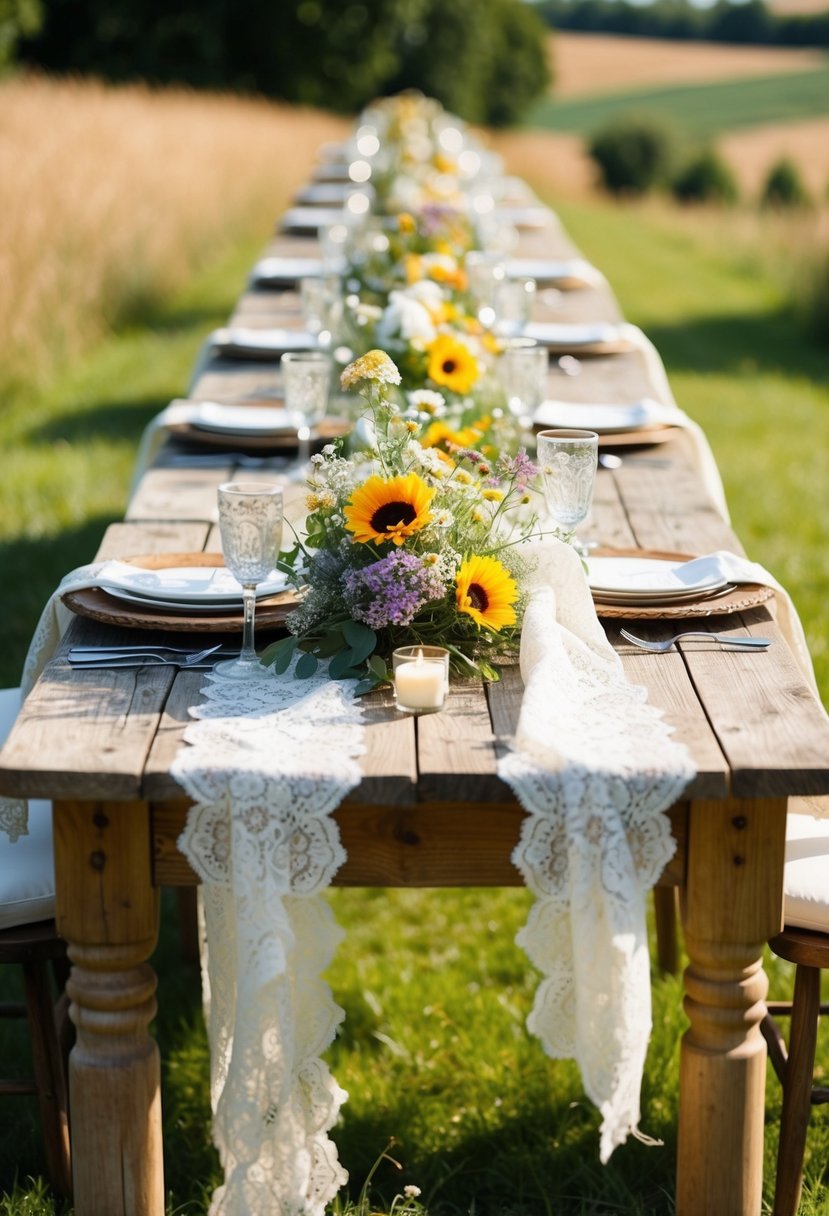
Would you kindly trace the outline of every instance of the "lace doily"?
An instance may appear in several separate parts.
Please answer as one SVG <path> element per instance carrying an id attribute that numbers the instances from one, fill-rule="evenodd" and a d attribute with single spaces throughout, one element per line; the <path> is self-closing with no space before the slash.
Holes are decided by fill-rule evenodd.
<path id="1" fill-rule="evenodd" d="M 334 682 L 323 676 L 301 681 L 288 677 L 239 682 L 211 677 L 203 690 L 207 702 L 197 709 L 170 772 L 195 802 L 178 845 L 202 880 L 207 943 L 206 986 L 214 1134 L 226 1180 L 213 1196 L 210 1216 L 318 1216 L 347 1178 L 328 1134 L 347 1095 L 337 1086 L 321 1058 L 343 1016 L 321 978 L 340 937 L 330 910 L 319 896 L 346 857 L 331 813 L 362 777 L 355 757 L 363 751 L 362 711 L 353 696 L 353 682 Z"/>
<path id="2" fill-rule="evenodd" d="M 586 1092 L 602 1113 L 600 1156 L 603 1163 L 638 1125 L 641 1079 L 651 1027 L 649 962 L 646 929 L 646 896 L 676 848 L 664 811 L 679 799 L 694 770 L 685 748 L 674 742 L 658 711 L 647 704 L 645 690 L 629 684 L 598 623 L 579 560 L 571 548 L 546 543 L 522 625 L 521 666 L 525 690 L 513 749 L 501 759 L 498 770 L 528 812 L 513 859 L 537 899 L 518 941 L 544 976 L 527 1023 L 551 1057 L 576 1059 Z"/>

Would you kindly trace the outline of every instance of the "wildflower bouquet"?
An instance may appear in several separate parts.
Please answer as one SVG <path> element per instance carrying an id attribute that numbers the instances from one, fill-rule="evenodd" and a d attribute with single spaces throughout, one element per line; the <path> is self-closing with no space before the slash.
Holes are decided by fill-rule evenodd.
<path id="1" fill-rule="evenodd" d="M 421 444 L 423 421 L 438 405 L 436 392 L 413 402 L 393 400 L 402 378 L 390 356 L 374 349 L 350 364 L 341 375 L 342 387 L 359 391 L 373 420 L 374 449 L 362 459 L 344 457 L 336 443 L 312 459 L 306 535 L 289 557 L 295 569 L 304 569 L 305 593 L 301 604 L 287 620 L 292 636 L 273 645 L 263 658 L 285 671 L 298 649 L 297 677 L 309 676 L 326 660 L 331 678 L 358 677 L 360 693 L 389 678 L 388 667 L 393 649 L 400 645 L 435 644 L 446 647 L 456 673 L 498 679 L 495 661 L 516 649 L 523 602 L 522 587 L 529 561 L 517 545 L 537 529 L 532 481 L 537 471 L 524 452 L 489 460 L 478 448 Z"/>

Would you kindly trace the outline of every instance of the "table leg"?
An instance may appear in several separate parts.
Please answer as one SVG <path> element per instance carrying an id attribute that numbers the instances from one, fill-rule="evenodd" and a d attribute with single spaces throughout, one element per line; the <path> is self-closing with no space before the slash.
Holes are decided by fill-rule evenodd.
<path id="1" fill-rule="evenodd" d="M 73 967 L 67 987 L 77 1034 L 69 1068 L 75 1216 L 164 1216 L 159 1052 L 147 1029 L 156 1011 L 156 976 L 146 961 L 154 949 L 159 928 L 158 893 L 151 885 L 149 812 L 145 803 L 100 803 L 57 801 L 53 810 L 58 930 L 66 938 Z"/>
<path id="2" fill-rule="evenodd" d="M 677 1206 L 677 1216 L 758 1216 L 761 1207 L 766 1050 L 759 1028 L 768 983 L 762 967 L 762 945 L 781 928 L 786 800 L 733 800 L 695 803 L 691 806 L 683 912 L 684 936 L 690 962 L 685 974 L 685 1008 L 691 1024 L 683 1039 L 681 1055 Z"/>

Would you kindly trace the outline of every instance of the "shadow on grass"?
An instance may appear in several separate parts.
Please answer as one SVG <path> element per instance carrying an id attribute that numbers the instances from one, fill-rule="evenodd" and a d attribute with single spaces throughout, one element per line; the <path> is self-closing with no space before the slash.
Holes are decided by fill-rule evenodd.
<path id="1" fill-rule="evenodd" d="M 97 439 L 137 443 L 145 427 L 153 417 L 169 404 L 170 396 L 159 396 L 154 394 L 135 398 L 107 399 L 90 402 L 81 410 L 61 414 L 43 425 L 33 428 L 26 437 L 33 444 L 49 445 L 61 440 L 71 443 L 85 442 Z"/>
<path id="2" fill-rule="evenodd" d="M 373 1163 L 388 1141 L 389 1125 L 404 1129 L 388 1151 L 403 1169 L 383 1160 L 372 1182 L 373 1210 L 388 1210 L 394 1195 L 410 1184 L 419 1186 L 430 1216 L 536 1216 L 543 1213 L 567 1216 L 616 1214 L 666 1216 L 674 1210 L 675 1141 L 654 1149 L 632 1140 L 615 1154 L 610 1164 L 603 1167 L 598 1158 L 598 1117 L 593 1107 L 575 1089 L 572 1095 L 523 1107 L 519 1114 L 475 1128 L 458 1135 L 437 1154 L 422 1155 L 406 1130 L 409 1100 L 401 1097 L 401 1110 L 385 1110 L 369 1116 L 351 1117 L 346 1106 L 342 1122 L 333 1132 L 343 1164 L 349 1171 L 348 1196 L 356 1202 Z M 447 1109 L 451 1109 L 456 1094 L 446 1094 Z"/>
<path id="3" fill-rule="evenodd" d="M 701 374 L 777 374 L 783 376 L 801 376 L 823 385 L 829 384 L 829 354 L 824 346 L 805 337 L 788 312 L 780 312 L 760 316 L 710 315 L 678 324 L 649 323 L 645 331 L 671 372 L 691 372 Z"/>
<path id="4" fill-rule="evenodd" d="M 74 528 L 68 528 L 53 536 L 36 538 L 28 537 L 0 543 L 0 570 L 4 571 L 0 584 L 0 618 L 4 623 L 4 645 L 0 659 L 0 686 L 17 685 L 30 640 L 44 606 L 61 579 L 68 571 L 93 559 L 107 526 L 118 517 L 114 516 L 97 516 Z"/>

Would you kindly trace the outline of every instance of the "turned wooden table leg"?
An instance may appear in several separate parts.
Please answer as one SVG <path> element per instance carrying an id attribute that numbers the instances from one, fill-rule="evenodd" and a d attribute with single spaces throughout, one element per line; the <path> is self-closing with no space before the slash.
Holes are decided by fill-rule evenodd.
<path id="1" fill-rule="evenodd" d="M 679 1216 L 758 1216 L 761 1207 L 766 1048 L 759 1029 L 767 986 L 761 955 L 764 943 L 781 928 L 786 800 L 733 800 L 692 803 L 689 830 L 687 874 L 683 905 L 685 942 L 690 962 L 685 974 L 685 1007 L 691 1024 L 683 1039 L 681 1056 L 677 1206 Z"/>
<path id="2" fill-rule="evenodd" d="M 66 938 L 73 967 L 67 987 L 77 1036 L 70 1058 L 70 1095 L 75 1213 L 79 1216 L 164 1216 L 164 1198 L 160 1106 L 160 1073 L 158 1049 L 147 1030 L 156 1010 L 156 976 L 147 961 L 155 946 L 158 930 L 158 896 L 150 881 L 149 815 L 144 803 L 54 803 L 54 831 L 58 930 Z"/>

